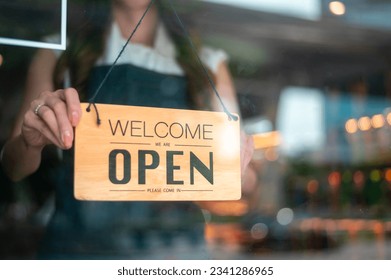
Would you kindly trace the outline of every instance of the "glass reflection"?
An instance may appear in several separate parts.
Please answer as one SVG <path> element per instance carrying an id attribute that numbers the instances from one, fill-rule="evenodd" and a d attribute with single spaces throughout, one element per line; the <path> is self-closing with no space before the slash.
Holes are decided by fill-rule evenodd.
<path id="1" fill-rule="evenodd" d="M 390 22 L 391 4 L 386 1 L 353 0 L 349 1 L 254 1 L 243 8 L 244 1 L 194 1 L 178 1 L 190 25 L 207 44 L 225 49 L 236 87 L 245 130 L 253 135 L 256 149 L 251 162 L 251 170 L 243 180 L 243 197 L 240 201 L 216 202 L 206 207 L 194 218 L 201 219 L 205 227 L 187 235 L 181 234 L 184 211 L 173 209 L 169 203 L 158 207 L 145 209 L 141 204 L 131 209 L 123 208 L 124 214 L 112 221 L 106 212 L 113 211 L 116 205 L 86 206 L 89 213 L 100 212 L 92 221 L 89 214 L 82 218 L 104 234 L 106 230 L 116 234 L 115 245 L 126 251 L 134 247 L 127 237 L 131 234 L 136 246 L 146 249 L 159 258 L 172 258 L 176 255 L 199 257 L 206 246 L 211 258 L 288 259 L 389 259 L 391 255 L 390 241 L 391 221 L 389 213 L 391 200 L 391 121 Z M 22 182 L 13 183 L 2 172 L 0 176 L 0 253 L 2 259 L 25 258 L 36 258 L 38 247 L 54 209 L 53 184 L 52 177 L 62 181 L 66 177 L 52 176 L 58 155 L 56 150 L 48 149 L 45 155 L 49 160 L 38 172 Z M 33 54 L 32 49 L 0 45 L 0 105 L 1 145 L 7 139 L 21 99 L 27 68 Z M 177 101 L 170 98 L 185 85 L 174 78 L 161 79 L 158 86 L 166 96 L 166 103 L 174 106 Z M 143 226 L 145 216 L 155 218 L 148 226 L 150 230 L 147 235 L 141 231 L 130 231 L 131 226 Z M 84 11 L 78 6 L 85 2 L 74 0 L 72 19 Z M 129 215 L 133 220 L 126 226 L 117 226 Z M 285 11 L 298 4 L 300 14 Z M 19 26 L 1 25 L 12 33 Z M 103 240 L 86 240 L 92 247 Z M 113 223 L 110 228 L 98 227 L 108 221 Z M 114 83 L 106 90 L 121 89 Z M 64 233 L 64 239 L 72 241 L 72 236 Z M 41 36 L 39 30 L 30 36 Z M 284 10 L 276 2 L 284 2 Z M 155 232 L 156 227 L 164 230 Z"/>

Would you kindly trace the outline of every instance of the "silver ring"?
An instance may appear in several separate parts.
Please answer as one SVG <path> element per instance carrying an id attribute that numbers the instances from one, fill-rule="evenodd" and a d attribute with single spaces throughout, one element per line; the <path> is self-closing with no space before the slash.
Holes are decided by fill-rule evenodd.
<path id="1" fill-rule="evenodd" d="M 39 104 L 35 107 L 34 112 L 38 117 L 39 115 L 39 111 L 41 107 L 45 105 L 46 104 Z"/>

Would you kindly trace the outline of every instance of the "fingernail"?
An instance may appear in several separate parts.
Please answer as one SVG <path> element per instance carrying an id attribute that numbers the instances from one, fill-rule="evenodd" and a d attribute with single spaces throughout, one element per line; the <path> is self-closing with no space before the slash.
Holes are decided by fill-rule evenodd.
<path id="1" fill-rule="evenodd" d="M 76 126 L 78 122 L 79 118 L 79 117 L 78 113 L 74 111 L 73 113 L 72 111 L 72 119 L 71 121 L 73 126 Z"/>
<path id="2" fill-rule="evenodd" d="M 71 134 L 69 130 L 65 130 L 64 132 L 63 130 L 62 136 L 62 140 L 65 147 L 70 147 L 71 145 L 72 140 L 71 138 Z"/>

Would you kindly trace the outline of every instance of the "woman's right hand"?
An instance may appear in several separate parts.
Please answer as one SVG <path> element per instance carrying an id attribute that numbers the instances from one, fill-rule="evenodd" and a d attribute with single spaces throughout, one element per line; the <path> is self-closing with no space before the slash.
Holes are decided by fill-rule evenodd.
<path id="1" fill-rule="evenodd" d="M 73 128 L 77 126 L 80 120 L 82 114 L 78 92 L 72 88 L 62 90 L 58 90 L 54 92 L 47 91 L 40 94 L 38 98 L 32 101 L 29 109 L 24 115 L 21 133 L 23 140 L 27 146 L 35 148 L 42 148 L 46 145 L 53 144 L 62 149 L 68 149 L 72 147 L 74 137 Z"/>

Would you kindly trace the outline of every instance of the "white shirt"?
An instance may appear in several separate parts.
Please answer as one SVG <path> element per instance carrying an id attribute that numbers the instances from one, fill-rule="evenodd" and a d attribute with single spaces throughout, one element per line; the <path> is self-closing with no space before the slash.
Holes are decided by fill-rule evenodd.
<path id="1" fill-rule="evenodd" d="M 124 64 L 129 63 L 139 67 L 165 74 L 180 75 L 184 75 L 184 72 L 176 60 L 176 50 L 173 43 L 169 37 L 165 28 L 161 23 L 158 27 L 156 34 L 155 42 L 153 47 L 148 47 L 141 44 L 132 43 L 130 42 L 117 62 L 117 64 Z M 112 64 L 115 60 L 126 42 L 127 38 L 123 38 L 117 24 L 113 23 L 107 39 L 105 51 L 102 57 L 98 60 L 97 65 L 103 65 Z M 212 72 L 216 73 L 221 62 L 227 60 L 227 54 L 222 50 L 218 50 L 207 47 L 203 47 L 200 51 L 199 55 L 202 61 Z"/>

